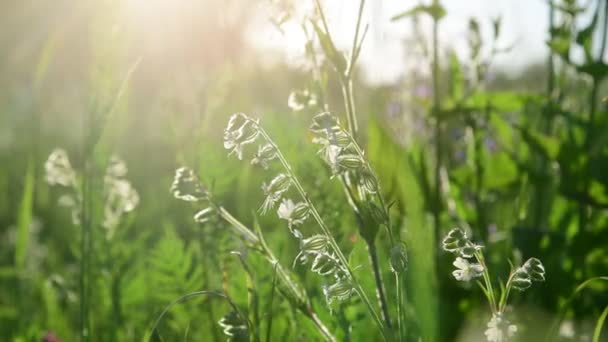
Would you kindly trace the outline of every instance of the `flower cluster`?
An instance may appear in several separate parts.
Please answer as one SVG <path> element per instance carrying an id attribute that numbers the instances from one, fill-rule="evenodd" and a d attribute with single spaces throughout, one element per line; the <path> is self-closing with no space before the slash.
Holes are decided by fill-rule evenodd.
<path id="1" fill-rule="evenodd" d="M 289 96 L 288 101 L 288 107 L 294 111 L 298 112 L 304 110 L 304 109 L 313 107 L 317 105 L 317 97 L 312 93 L 311 93 L 307 89 L 292 91 Z"/>
<path id="2" fill-rule="evenodd" d="M 125 162 L 116 156 L 112 156 L 110 159 L 104 175 L 104 216 L 102 225 L 106 230 L 107 239 L 111 239 L 124 214 L 131 212 L 138 206 L 140 199 L 138 194 L 134 187 L 126 178 L 128 170 Z M 77 181 L 77 172 L 72 168 L 66 151 L 61 149 L 55 149 L 49 156 L 45 164 L 45 177 L 47 182 L 51 185 L 60 185 L 68 188 L 69 192 L 62 195 L 59 199 L 59 205 L 71 208 L 72 220 L 74 224 L 80 224 L 81 220 L 80 216 L 81 214 L 82 198 L 81 190 Z"/>
<path id="3" fill-rule="evenodd" d="M 263 183 L 262 188 L 265 198 L 260 208 L 261 214 L 266 214 L 279 204 L 276 212 L 278 217 L 286 221 L 290 231 L 300 242 L 300 251 L 294 261 L 304 264 L 309 264 L 312 271 L 320 275 L 333 277 L 333 282 L 324 289 L 329 304 L 335 299 L 346 299 L 355 291 L 349 277 L 349 273 L 331 245 L 328 235 L 314 235 L 307 238 L 297 227 L 305 222 L 311 214 L 310 202 L 304 196 L 298 201 L 286 196 L 287 192 L 297 181 L 290 168 L 280 154 L 276 146 L 259 126 L 258 122 L 239 112 L 231 117 L 224 135 L 224 146 L 231 151 L 230 154 L 236 154 L 240 160 L 243 156 L 243 146 L 254 143 L 260 136 L 263 140 L 258 147 L 258 152 L 253 156 L 252 164 L 261 166 L 266 170 L 269 166 L 269 162 L 279 158 L 286 172 L 277 174 L 269 183 Z M 345 168 L 351 165 L 348 161 L 343 160 L 345 156 L 342 156 L 340 165 Z M 319 116 L 317 124 L 321 124 L 321 120 Z"/>
<path id="4" fill-rule="evenodd" d="M 457 269 L 451 273 L 458 281 L 469 281 L 482 275 L 484 271 L 483 265 L 466 260 L 473 258 L 478 251 L 483 247 L 472 242 L 471 242 L 464 231 L 458 228 L 453 228 L 444 239 L 442 243 L 444 250 L 458 255 L 453 264 Z"/>
<path id="5" fill-rule="evenodd" d="M 363 153 L 352 137 L 341 125 L 338 119 L 329 113 L 323 112 L 314 117 L 310 129 L 315 135 L 313 142 L 321 145 L 319 153 L 325 161 L 330 167 L 334 176 L 344 176 L 344 179 L 350 184 L 356 185 L 363 197 L 366 194 L 377 194 L 379 185 L 378 179 L 368 164 L 364 159 Z"/>
<path id="6" fill-rule="evenodd" d="M 59 185 L 67 187 L 76 186 L 76 175 L 71 165 L 66 151 L 62 149 L 54 149 L 45 163 L 45 177 L 48 184 L 53 185 Z"/>
<path id="7" fill-rule="evenodd" d="M 139 203 L 139 196 L 137 192 L 130 182 L 125 179 L 128 170 L 125 162 L 116 156 L 112 156 L 111 158 L 104 177 L 105 191 L 104 214 L 103 226 L 107 231 L 108 238 L 112 237 L 116 228 L 119 224 L 123 215 L 134 210 Z"/>
<path id="8" fill-rule="evenodd" d="M 493 315 L 487 325 L 486 335 L 488 342 L 505 342 L 517 332 L 517 326 L 512 324 L 503 316 L 507 305 L 511 287 L 521 291 L 530 288 L 532 281 L 545 281 L 545 270 L 540 260 L 533 258 L 528 259 L 523 265 L 512 271 L 506 285 L 500 284 L 501 294 L 494 293 L 494 288 L 481 251 L 482 247 L 471 242 L 464 231 L 458 228 L 453 228 L 443 240 L 443 249 L 457 255 L 454 265 L 458 268 L 452 274 L 459 281 L 469 281 L 483 275 L 483 282 L 478 282 L 488 300 Z M 478 263 L 467 260 L 474 258 Z"/>

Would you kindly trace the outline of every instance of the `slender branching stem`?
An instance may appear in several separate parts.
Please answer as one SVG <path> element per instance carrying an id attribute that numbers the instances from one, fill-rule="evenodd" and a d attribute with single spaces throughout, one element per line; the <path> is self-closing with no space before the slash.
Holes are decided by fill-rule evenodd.
<path id="1" fill-rule="evenodd" d="M 439 18 L 433 18 L 432 39 L 433 52 L 432 63 L 433 101 L 433 107 L 432 111 L 434 120 L 434 149 L 435 162 L 434 175 L 434 188 L 432 212 L 435 237 L 438 240 L 440 224 L 440 202 L 441 198 L 440 181 L 440 173 L 443 151 L 442 152 L 441 133 L 442 122 L 440 110 L 439 77 L 439 58 L 438 54 L 439 46 L 438 34 L 439 24 Z M 432 5 L 439 6 L 439 0 L 434 0 Z"/>
<path id="2" fill-rule="evenodd" d="M 261 234 L 257 235 L 231 214 L 228 210 L 212 201 L 209 202 L 216 210 L 222 219 L 229 223 L 244 239 L 250 243 L 259 247 L 256 251 L 260 251 L 273 266 L 275 271 L 276 277 L 280 279 L 281 284 L 286 287 L 292 296 L 302 303 L 305 303 L 305 306 L 298 306 L 298 309 L 308 318 L 312 321 L 319 332 L 326 341 L 334 342 L 335 338 L 327 327 L 319 318 L 312 307 L 306 294 L 291 278 L 272 251 L 267 245 Z"/>
<path id="3" fill-rule="evenodd" d="M 403 321 L 405 320 L 403 316 L 404 315 L 403 304 L 403 297 L 400 278 L 401 277 L 400 273 L 396 272 L 394 273 L 395 279 L 396 296 L 397 304 L 397 325 L 399 341 L 405 341 L 404 336 L 404 331 Z"/>
<path id="4" fill-rule="evenodd" d="M 290 165 L 276 144 L 260 125 L 254 120 L 248 119 L 256 128 L 261 136 L 273 147 L 277 154 L 277 157 L 289 176 L 292 183 L 308 207 L 313 217 L 327 238 L 332 249 L 353 283 L 354 288 L 367 307 L 382 335 L 385 341 L 387 338 L 382 321 L 362 287 L 351 268 L 346 257 L 345 257 L 334 238 L 329 228 L 321 217 L 319 213 L 295 175 Z"/>
<path id="5" fill-rule="evenodd" d="M 376 293 L 379 305 L 380 305 L 382 317 L 387 327 L 391 328 L 390 314 L 389 311 L 388 304 L 385 293 L 384 283 L 382 279 L 381 271 L 379 262 L 378 257 L 377 249 L 373 241 L 366 241 L 374 278 L 376 285 Z"/>
<path id="6" fill-rule="evenodd" d="M 487 293 L 488 298 L 490 307 L 493 313 L 497 313 L 497 307 L 495 295 L 492 284 L 488 269 L 483 256 L 483 253 L 480 251 L 475 252 L 475 257 L 478 262 L 483 268 L 483 277 L 485 284 L 485 290 Z"/>

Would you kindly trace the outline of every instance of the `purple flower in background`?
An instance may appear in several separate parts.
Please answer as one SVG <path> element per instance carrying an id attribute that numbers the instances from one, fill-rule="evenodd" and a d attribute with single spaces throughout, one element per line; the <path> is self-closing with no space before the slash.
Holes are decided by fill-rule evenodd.
<path id="1" fill-rule="evenodd" d="M 424 85 L 419 85 L 414 88 L 414 96 L 425 99 L 429 98 L 433 95 L 433 91 L 431 87 L 429 85 L 423 84 Z"/>
<path id="2" fill-rule="evenodd" d="M 494 153 L 498 151 L 499 149 L 498 143 L 497 142 L 493 137 L 487 136 L 484 140 L 484 144 L 486 148 L 489 152 Z"/>
<path id="3" fill-rule="evenodd" d="M 42 342 L 62 342 L 62 340 L 57 337 L 53 332 L 49 331 L 42 337 Z"/>
<path id="4" fill-rule="evenodd" d="M 400 115 L 402 111 L 402 107 L 400 102 L 396 101 L 392 101 L 387 104 L 387 106 L 386 111 L 388 116 L 391 118 L 396 118 Z"/>

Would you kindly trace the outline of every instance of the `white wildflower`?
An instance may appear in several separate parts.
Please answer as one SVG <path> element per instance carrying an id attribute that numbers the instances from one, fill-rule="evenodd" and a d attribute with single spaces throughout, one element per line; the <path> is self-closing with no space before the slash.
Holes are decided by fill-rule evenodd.
<path id="1" fill-rule="evenodd" d="M 288 101 L 288 107 L 294 111 L 301 111 L 307 108 L 314 107 L 317 103 L 317 99 L 315 95 L 311 93 L 306 89 L 304 90 L 296 91 L 292 91 L 289 96 Z"/>
<path id="2" fill-rule="evenodd" d="M 481 276 L 484 270 L 483 266 L 479 264 L 475 263 L 469 263 L 469 261 L 460 257 L 457 257 L 453 264 L 458 269 L 452 272 L 453 276 L 460 281 L 469 281 L 477 277 Z"/>
<path id="3" fill-rule="evenodd" d="M 485 333 L 488 342 L 506 342 L 510 338 L 514 336 L 517 331 L 517 326 L 511 323 L 503 317 L 501 313 L 497 313 L 492 316 L 491 320 L 487 323 L 487 329 Z"/>
<path id="4" fill-rule="evenodd" d="M 47 182 L 51 185 L 74 186 L 76 181 L 75 173 L 71 166 L 66 150 L 60 149 L 55 149 L 49 156 L 45 164 L 45 177 Z"/>

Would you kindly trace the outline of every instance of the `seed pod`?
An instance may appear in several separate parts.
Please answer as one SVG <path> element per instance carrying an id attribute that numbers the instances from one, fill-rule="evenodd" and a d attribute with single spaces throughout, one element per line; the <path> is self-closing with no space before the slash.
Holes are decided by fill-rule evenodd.
<path id="1" fill-rule="evenodd" d="M 317 254 L 322 253 L 326 251 L 329 244 L 328 238 L 324 235 L 317 234 L 302 240 L 301 247 L 302 253 L 312 253 Z"/>
<path id="2" fill-rule="evenodd" d="M 340 169 L 345 170 L 351 170 L 355 171 L 360 170 L 363 166 L 363 162 L 359 156 L 354 154 L 340 154 L 336 159 L 337 164 Z"/>
<path id="3" fill-rule="evenodd" d="M 310 130 L 316 133 L 323 133 L 336 128 L 339 128 L 339 122 L 337 118 L 328 112 L 323 112 L 313 117 L 313 122 L 310 127 Z"/>
<path id="4" fill-rule="evenodd" d="M 524 291 L 525 290 L 531 286 L 531 280 L 530 276 L 525 270 L 523 267 L 519 267 L 521 268 L 517 269 L 511 281 L 514 288 L 520 291 Z"/>
<path id="5" fill-rule="evenodd" d="M 545 271 L 544 267 L 539 259 L 533 258 L 529 258 L 523 266 L 523 268 L 530 277 L 531 281 L 544 281 L 545 279 Z"/>
<path id="6" fill-rule="evenodd" d="M 212 217 L 214 213 L 214 209 L 212 207 L 208 207 L 202 210 L 201 210 L 194 215 L 194 220 L 199 223 L 204 223 L 209 221 Z"/>
<path id="7" fill-rule="evenodd" d="M 408 261 L 407 250 L 405 244 L 400 243 L 392 247 L 390 254 L 390 261 L 391 271 L 395 273 L 400 273 L 406 271 L 408 267 Z"/>
<path id="8" fill-rule="evenodd" d="M 274 178 L 272 180 L 268 185 L 265 190 L 266 194 L 275 193 L 283 193 L 288 190 L 290 185 L 291 185 L 291 181 L 290 177 L 285 174 L 281 173 Z"/>
<path id="9" fill-rule="evenodd" d="M 269 162 L 276 158 L 277 154 L 275 148 L 270 144 L 268 143 L 263 145 L 258 146 L 258 150 L 251 162 L 252 165 L 260 165 L 264 169 L 268 169 Z"/>
<path id="10" fill-rule="evenodd" d="M 468 240 L 465 232 L 459 228 L 453 228 L 447 235 L 444 239 L 442 243 L 444 250 L 449 252 L 456 253 L 458 252 L 467 245 Z"/>
<path id="11" fill-rule="evenodd" d="M 331 285 L 323 287 L 323 291 L 329 305 L 335 300 L 343 301 L 347 299 L 355 292 L 355 288 L 351 282 L 347 280 L 341 280 Z"/>
<path id="12" fill-rule="evenodd" d="M 309 214 L 309 209 L 308 205 L 304 202 L 298 202 L 294 207 L 291 218 L 293 224 L 300 224 L 304 222 L 307 218 Z"/>
<path id="13" fill-rule="evenodd" d="M 240 314 L 235 311 L 231 311 L 228 313 L 218 321 L 218 325 L 222 327 L 224 334 L 232 338 L 230 339 L 232 340 L 244 341 L 248 340 L 248 329 L 247 322 L 242 318 Z"/>
<path id="14" fill-rule="evenodd" d="M 371 194 L 375 194 L 378 190 L 378 181 L 375 176 L 368 170 L 366 170 L 360 173 L 360 181 L 362 186 L 367 192 Z"/>
<path id="15" fill-rule="evenodd" d="M 191 168 L 183 167 L 176 170 L 175 177 L 170 189 L 175 198 L 187 201 L 194 202 L 207 199 L 209 194 L 200 182 Z"/>
<path id="16" fill-rule="evenodd" d="M 337 127 L 331 130 L 327 130 L 327 140 L 329 144 L 343 148 L 349 147 L 352 142 L 351 139 L 348 134 L 338 127 Z"/>
<path id="17" fill-rule="evenodd" d="M 327 253 L 317 254 L 313 262 L 311 268 L 312 271 L 317 273 L 322 276 L 329 275 L 338 271 L 339 267 L 336 260 L 333 257 L 333 256 Z"/>

